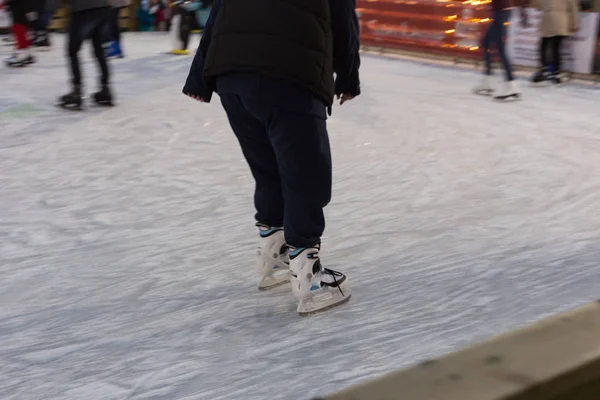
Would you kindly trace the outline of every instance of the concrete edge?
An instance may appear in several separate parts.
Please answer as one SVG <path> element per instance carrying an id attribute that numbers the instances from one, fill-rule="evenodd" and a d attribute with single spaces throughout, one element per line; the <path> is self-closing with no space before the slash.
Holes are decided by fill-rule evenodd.
<path id="1" fill-rule="evenodd" d="M 318 400 L 548 400 L 553 399 L 586 400 L 598 400 L 600 395 L 600 300 L 582 307 L 541 321 L 496 337 L 484 342 L 437 359 L 427 361 L 324 397 Z"/>

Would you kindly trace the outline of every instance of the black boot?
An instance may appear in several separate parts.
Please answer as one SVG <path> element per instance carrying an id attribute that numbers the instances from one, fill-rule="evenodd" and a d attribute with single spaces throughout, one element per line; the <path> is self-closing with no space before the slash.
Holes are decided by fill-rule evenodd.
<path id="1" fill-rule="evenodd" d="M 102 106 L 114 106 L 112 93 L 111 92 L 108 86 L 109 85 L 103 85 L 100 91 L 93 94 L 93 98 L 96 104 Z"/>
<path id="2" fill-rule="evenodd" d="M 34 46 L 39 50 L 44 51 L 48 51 L 51 49 L 51 45 L 48 34 L 43 34 L 45 35 L 39 35 L 34 42 Z"/>
<path id="3" fill-rule="evenodd" d="M 532 80 L 533 83 L 536 84 L 549 81 L 550 73 L 548 69 L 549 68 L 544 67 L 542 68 L 541 68 L 533 75 Z"/>
<path id="4" fill-rule="evenodd" d="M 83 101 L 82 98 L 81 87 L 75 86 L 73 91 L 59 98 L 59 103 L 58 105 L 64 108 L 74 110 L 81 110 Z"/>

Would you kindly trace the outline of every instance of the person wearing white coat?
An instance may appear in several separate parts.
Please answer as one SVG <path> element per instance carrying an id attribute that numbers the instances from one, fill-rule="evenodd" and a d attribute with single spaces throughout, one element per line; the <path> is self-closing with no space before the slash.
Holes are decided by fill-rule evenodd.
<path id="1" fill-rule="evenodd" d="M 537 83 L 545 81 L 550 81 L 558 84 L 562 83 L 561 72 L 562 63 L 560 50 L 565 38 L 576 33 L 578 29 L 578 24 L 579 6 L 577 0 L 537 0 L 532 3 L 542 12 L 540 28 L 541 41 L 540 42 L 540 57 L 541 69 L 533 76 L 533 82 Z"/>

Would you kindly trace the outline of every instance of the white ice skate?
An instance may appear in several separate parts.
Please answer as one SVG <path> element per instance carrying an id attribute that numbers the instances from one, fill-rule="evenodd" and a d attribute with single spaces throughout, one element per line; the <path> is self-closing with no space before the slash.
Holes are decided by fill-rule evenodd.
<path id="1" fill-rule="evenodd" d="M 492 95 L 494 91 L 490 83 L 490 77 L 486 75 L 480 84 L 473 88 L 473 93 L 475 94 L 487 96 L 491 96 Z"/>
<path id="2" fill-rule="evenodd" d="M 518 100 L 521 98 L 521 94 L 514 80 L 512 81 L 507 81 L 503 90 L 498 95 L 494 96 L 494 100 L 502 100 L 500 101 L 509 100 Z"/>
<path id="3" fill-rule="evenodd" d="M 299 301 L 297 309 L 298 313 L 303 316 L 312 314 L 341 304 L 349 300 L 351 295 L 346 276 L 340 272 L 321 267 L 319 256 L 319 248 L 300 248 L 298 249 L 290 248 L 290 270 L 292 289 L 293 294 Z"/>
<path id="4" fill-rule="evenodd" d="M 34 63 L 35 59 L 29 54 L 22 51 L 19 51 L 5 61 L 6 65 L 10 67 L 23 67 Z"/>
<path id="5" fill-rule="evenodd" d="M 282 228 L 275 228 L 269 227 L 259 224 L 260 243 L 258 251 L 257 263 L 261 276 L 258 286 L 259 290 L 267 290 L 284 284 L 290 281 L 289 272 L 289 264 L 288 249 L 284 237 L 284 232 Z"/>

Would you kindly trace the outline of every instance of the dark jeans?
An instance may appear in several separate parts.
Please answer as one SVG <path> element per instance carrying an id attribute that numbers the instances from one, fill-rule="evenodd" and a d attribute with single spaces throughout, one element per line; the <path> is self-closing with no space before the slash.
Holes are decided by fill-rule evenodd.
<path id="1" fill-rule="evenodd" d="M 306 112 L 298 112 L 272 105 L 258 97 L 221 93 L 220 97 L 232 128 L 238 139 L 256 183 L 254 200 L 257 212 L 256 221 L 273 227 L 284 226 L 287 245 L 295 247 L 311 247 L 319 244 L 325 227 L 323 208 L 330 202 L 332 178 L 330 146 L 325 119 Z"/>
<path id="2" fill-rule="evenodd" d="M 88 39 L 92 40 L 95 56 L 98 62 L 101 72 L 101 85 L 107 85 L 109 81 L 109 70 L 104 51 L 103 44 L 106 40 L 106 26 L 111 8 L 105 7 L 76 12 L 71 14 L 70 19 L 68 45 L 68 54 L 71 63 L 72 77 L 72 83 L 76 86 L 80 86 L 82 82 L 81 72 L 78 54 L 83 42 Z"/>
<path id="3" fill-rule="evenodd" d="M 120 14 L 121 8 L 113 8 L 110 10 L 109 25 L 109 37 L 111 41 L 114 41 L 120 44 L 121 40 Z"/>
<path id="4" fill-rule="evenodd" d="M 510 10 L 499 10 L 492 13 L 493 20 L 489 26 L 487 31 L 483 39 L 482 47 L 484 52 L 486 67 L 486 75 L 492 75 L 491 45 L 495 44 L 499 54 L 506 73 L 506 78 L 509 82 L 513 80 L 512 68 L 507 56 L 504 42 L 504 38 L 506 35 L 506 28 L 505 24 L 510 18 Z"/>
<path id="5" fill-rule="evenodd" d="M 553 37 L 546 37 L 542 38 L 540 45 L 540 51 L 541 63 L 542 67 L 547 67 L 553 63 L 555 71 L 560 71 L 561 65 L 561 56 L 560 51 L 562 43 L 566 36 L 555 36 Z M 548 57 L 548 53 L 552 54 Z"/>

